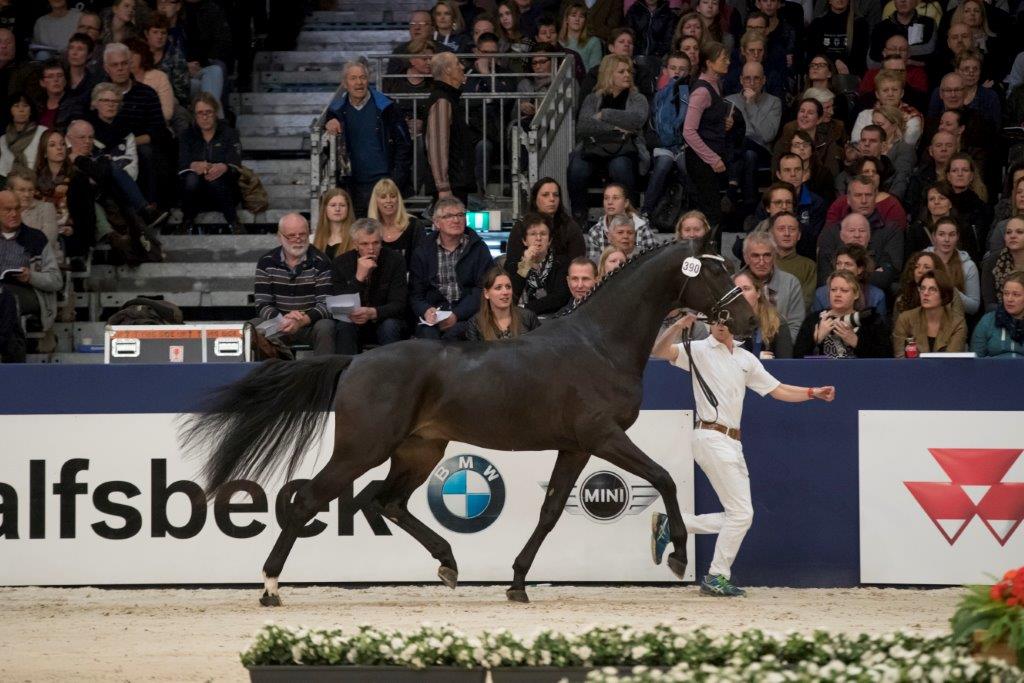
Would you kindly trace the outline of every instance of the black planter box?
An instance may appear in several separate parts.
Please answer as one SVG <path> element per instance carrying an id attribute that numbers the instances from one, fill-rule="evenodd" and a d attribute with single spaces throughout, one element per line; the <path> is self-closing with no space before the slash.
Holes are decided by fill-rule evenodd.
<path id="1" fill-rule="evenodd" d="M 491 670 L 492 683 L 556 683 L 565 679 L 569 683 L 582 683 L 589 672 L 603 667 L 562 667 L 525 666 L 521 667 L 499 667 Z M 626 675 L 632 672 L 634 667 L 614 667 L 620 675 Z M 646 667 L 650 670 L 666 671 L 669 667 Z"/>
<path id="2" fill-rule="evenodd" d="M 355 683 L 434 683 L 484 683 L 487 671 L 482 668 L 430 667 L 418 670 L 395 666 L 322 666 L 275 665 L 248 667 L 251 683 L 326 683 L 330 682 Z"/>

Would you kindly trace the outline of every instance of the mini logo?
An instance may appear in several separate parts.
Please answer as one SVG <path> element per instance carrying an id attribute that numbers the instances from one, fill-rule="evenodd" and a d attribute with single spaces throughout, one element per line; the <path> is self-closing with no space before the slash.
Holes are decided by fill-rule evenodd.
<path id="1" fill-rule="evenodd" d="M 449 530 L 461 533 L 474 533 L 487 529 L 499 516 L 505 503 L 505 486 L 501 474 L 493 464 L 481 456 L 464 454 L 448 458 L 437 466 L 431 475 L 427 491 L 428 504 L 436 519 Z"/>
<path id="2" fill-rule="evenodd" d="M 903 482 L 907 488 L 949 544 L 953 545 L 976 514 L 1000 545 L 1004 546 L 1024 519 L 1024 482 L 1004 482 L 1003 479 L 1022 453 L 1022 449 L 948 449 L 930 448 L 929 451 L 948 476 L 951 482 Z"/>
<path id="3" fill-rule="evenodd" d="M 597 471 L 588 475 L 581 484 L 574 486 L 564 509 L 571 514 L 584 514 L 599 522 L 612 522 L 624 515 L 635 515 L 647 509 L 658 497 L 656 490 L 648 484 L 644 483 L 629 485 L 620 474 L 609 471 Z M 541 486 L 546 489 L 549 482 L 542 482 Z"/>

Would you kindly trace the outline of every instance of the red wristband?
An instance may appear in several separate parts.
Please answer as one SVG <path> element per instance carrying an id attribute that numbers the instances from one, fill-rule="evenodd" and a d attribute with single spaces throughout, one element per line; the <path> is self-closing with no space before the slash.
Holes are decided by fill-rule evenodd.
<path id="1" fill-rule="evenodd" d="M 813 387 L 808 387 L 807 390 L 807 394 L 809 399 L 813 399 L 814 397 L 814 391 Z"/>

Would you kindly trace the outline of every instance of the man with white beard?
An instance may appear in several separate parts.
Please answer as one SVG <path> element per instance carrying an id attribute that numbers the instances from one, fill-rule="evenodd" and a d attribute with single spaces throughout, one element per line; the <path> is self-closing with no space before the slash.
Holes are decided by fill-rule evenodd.
<path id="1" fill-rule="evenodd" d="M 281 246 L 260 257 L 256 268 L 255 285 L 255 304 L 259 318 L 255 324 L 281 317 L 279 334 L 285 344 L 308 344 L 312 346 L 314 355 L 328 355 L 334 352 L 334 322 L 327 309 L 326 298 L 332 293 L 331 264 L 328 258 L 309 243 L 310 231 L 308 222 L 299 213 L 289 213 L 281 218 L 278 225 L 278 236 Z"/>

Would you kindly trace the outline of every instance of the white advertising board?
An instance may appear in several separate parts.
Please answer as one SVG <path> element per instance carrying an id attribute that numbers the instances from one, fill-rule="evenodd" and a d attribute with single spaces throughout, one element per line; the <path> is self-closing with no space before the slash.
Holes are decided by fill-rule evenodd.
<path id="1" fill-rule="evenodd" d="M 260 570 L 280 528 L 276 518 L 289 492 L 281 478 L 234 493 L 229 503 L 207 504 L 198 483 L 199 463 L 178 452 L 174 414 L 0 416 L 4 444 L 0 469 L 0 585 L 167 584 L 260 582 Z M 450 542 L 464 581 L 510 581 L 513 561 L 535 527 L 556 454 L 498 452 L 452 443 L 427 483 L 412 495 L 409 510 Z M 593 458 L 579 479 L 566 511 L 540 550 L 528 579 L 536 581 L 675 581 L 666 565 L 654 566 L 649 555 L 650 514 L 665 507 L 655 492 L 644 481 Z M 437 563 L 417 542 L 386 520 L 361 507 L 387 472 L 386 464 L 359 478 L 307 526 L 310 535 L 297 541 L 282 576 L 285 581 L 308 582 L 436 581 Z M 628 435 L 673 475 L 683 510 L 694 510 L 693 463 L 690 450 L 691 418 L 690 411 L 643 411 Z M 304 461 L 295 479 L 307 478 L 328 460 L 329 448 L 322 443 Z M 693 537 L 688 544 L 689 578 L 693 580 Z M 333 434 L 333 419 L 325 433 Z"/>
<path id="2" fill-rule="evenodd" d="M 861 582 L 866 583 L 952 584 L 989 583 L 992 576 L 1019 565 L 1024 557 L 1024 437 L 1024 412 L 946 411 L 859 411 L 860 532 Z"/>

